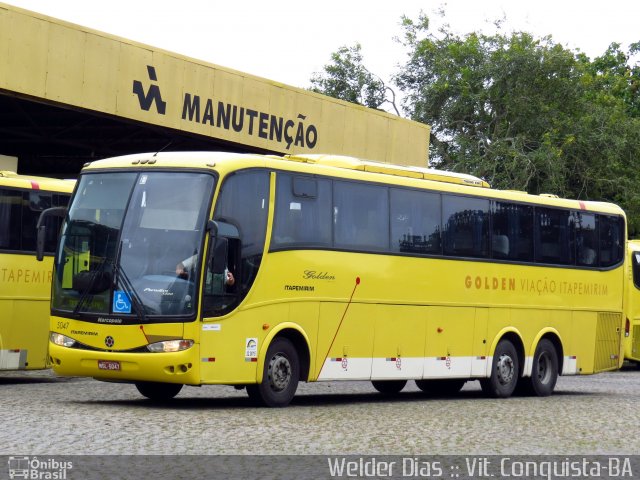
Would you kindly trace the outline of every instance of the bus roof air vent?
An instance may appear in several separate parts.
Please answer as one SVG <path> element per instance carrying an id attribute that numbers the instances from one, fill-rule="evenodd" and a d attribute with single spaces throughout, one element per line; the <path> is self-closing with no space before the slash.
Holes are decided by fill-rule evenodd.
<path id="1" fill-rule="evenodd" d="M 354 157 L 335 155 L 327 155 L 313 154 L 305 155 L 300 154 L 296 155 L 287 155 L 282 158 L 288 160 L 346 169 L 355 170 L 420 179 L 487 188 L 491 186 L 485 181 L 475 176 L 453 172 L 437 170 L 423 167 L 399 165 L 358 159 Z"/>

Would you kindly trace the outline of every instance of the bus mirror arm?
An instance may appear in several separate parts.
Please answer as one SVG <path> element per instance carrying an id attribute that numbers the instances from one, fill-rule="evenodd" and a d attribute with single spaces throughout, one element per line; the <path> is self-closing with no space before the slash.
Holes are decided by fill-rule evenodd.
<path id="1" fill-rule="evenodd" d="M 218 224 L 216 221 L 212 220 L 208 220 L 206 229 L 212 237 L 217 237 L 218 231 Z"/>
<path id="2" fill-rule="evenodd" d="M 67 211 L 67 207 L 52 207 L 42 211 L 38 219 L 36 227 L 37 236 L 36 239 L 36 258 L 38 261 L 42 261 L 44 257 L 44 250 L 46 235 L 46 227 L 45 222 L 47 217 L 54 217 L 52 216 L 64 217 Z"/>

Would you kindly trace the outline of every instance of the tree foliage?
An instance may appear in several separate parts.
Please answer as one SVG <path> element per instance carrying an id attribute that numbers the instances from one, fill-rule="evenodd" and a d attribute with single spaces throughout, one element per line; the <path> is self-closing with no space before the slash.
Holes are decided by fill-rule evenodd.
<path id="1" fill-rule="evenodd" d="M 417 22 L 404 18 L 404 41 L 410 57 L 397 76 L 397 83 L 407 95 L 405 107 L 411 118 L 432 125 L 431 161 L 442 168 L 472 173 L 488 180 L 494 187 L 523 190 L 533 193 L 554 193 L 565 197 L 618 202 L 631 214 L 633 231 L 640 229 L 640 190 L 636 187 L 640 178 L 640 133 L 638 84 L 640 68 L 628 65 L 629 57 L 639 47 L 634 44 L 626 55 L 615 43 L 601 56 L 591 61 L 583 54 L 569 50 L 553 42 L 551 37 L 536 38 L 525 32 L 456 35 L 445 29 L 435 33 L 429 31 L 429 19 L 422 15 Z"/>
<path id="2" fill-rule="evenodd" d="M 391 89 L 378 77 L 372 73 L 364 66 L 360 43 L 350 47 L 344 46 L 332 54 L 331 58 L 333 63 L 324 66 L 324 73 L 315 73 L 311 79 L 312 91 L 325 94 L 339 99 L 376 109 L 389 102 L 399 116 L 399 112 L 395 104 L 395 92 Z"/>
<path id="3" fill-rule="evenodd" d="M 434 167 L 469 173 L 485 178 L 496 188 L 524 190 L 533 193 L 553 193 L 565 197 L 618 203 L 628 212 L 631 234 L 640 234 L 640 84 L 640 66 L 631 59 L 640 52 L 640 42 L 631 45 L 626 52 L 615 42 L 600 56 L 592 60 L 582 53 L 565 48 L 550 37 L 537 38 L 526 32 L 503 32 L 498 22 L 495 34 L 473 32 L 463 35 L 455 34 L 447 25 L 432 32 L 427 15 L 421 15 L 416 21 L 403 17 L 403 43 L 409 55 L 394 80 L 404 96 L 403 107 L 406 116 L 431 126 L 430 161 Z M 325 67 L 324 84 L 316 78 L 316 91 L 376 108 L 380 106 L 381 95 L 370 97 L 378 100 L 369 103 L 365 86 L 369 84 L 358 45 L 352 49 L 341 49 L 332 56 L 333 64 Z"/>

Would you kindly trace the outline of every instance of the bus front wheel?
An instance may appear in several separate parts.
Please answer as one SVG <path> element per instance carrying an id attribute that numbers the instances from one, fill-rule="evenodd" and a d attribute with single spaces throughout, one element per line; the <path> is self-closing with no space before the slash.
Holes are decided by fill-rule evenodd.
<path id="1" fill-rule="evenodd" d="M 151 400 L 158 401 L 166 401 L 175 397 L 181 390 L 183 386 L 182 384 L 178 384 L 155 382 L 136 382 L 135 385 L 139 392 L 144 396 Z"/>
<path id="2" fill-rule="evenodd" d="M 510 340 L 503 339 L 498 344 L 495 350 L 492 364 L 491 375 L 487 378 L 480 381 L 483 392 L 487 395 L 496 398 L 508 398 L 514 391 L 518 382 L 519 374 L 519 361 L 516 349 Z"/>
<path id="3" fill-rule="evenodd" d="M 288 405 L 293 398 L 297 389 L 300 373 L 300 364 L 297 351 L 291 341 L 283 337 L 278 337 L 269 346 L 265 360 L 262 383 L 247 385 L 247 392 L 250 398 L 257 404 L 270 407 L 283 407 Z"/>

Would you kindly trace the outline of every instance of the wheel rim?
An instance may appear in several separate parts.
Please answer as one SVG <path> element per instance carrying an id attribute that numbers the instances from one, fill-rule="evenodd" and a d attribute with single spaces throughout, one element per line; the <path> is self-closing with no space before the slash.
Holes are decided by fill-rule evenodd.
<path id="1" fill-rule="evenodd" d="M 292 378 L 292 368 L 288 358 L 281 354 L 276 354 L 272 359 L 269 365 L 269 380 L 272 390 L 277 391 L 281 391 L 287 388 Z"/>
<path id="2" fill-rule="evenodd" d="M 510 356 L 505 354 L 500 356 L 497 363 L 497 376 L 500 384 L 504 385 L 509 384 L 513 380 L 515 372 L 514 371 L 514 361 Z"/>
<path id="3" fill-rule="evenodd" d="M 537 373 L 537 378 L 541 384 L 545 384 L 549 382 L 551 375 L 551 358 L 547 352 L 542 352 L 538 358 Z"/>

